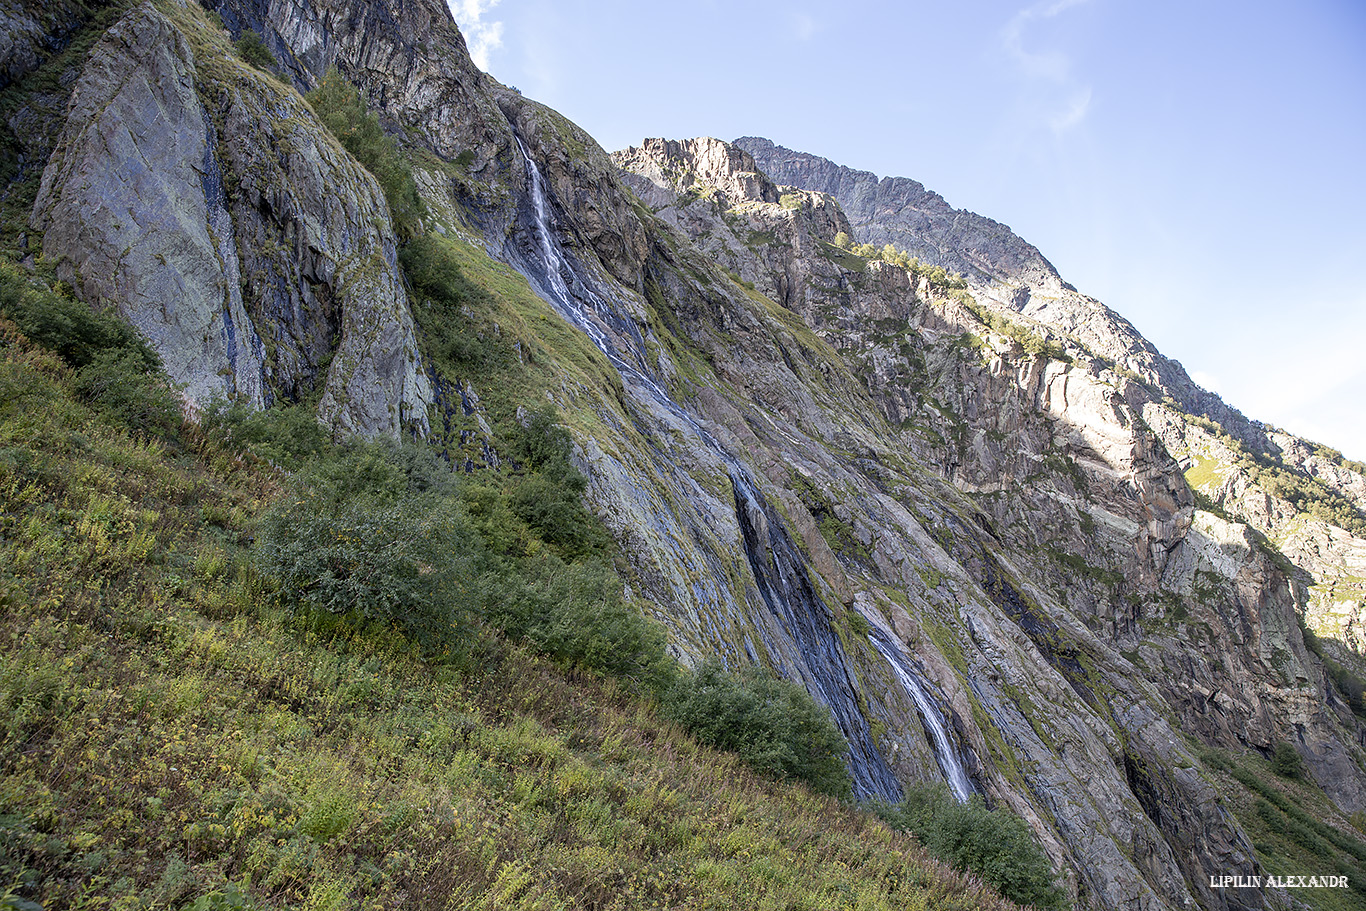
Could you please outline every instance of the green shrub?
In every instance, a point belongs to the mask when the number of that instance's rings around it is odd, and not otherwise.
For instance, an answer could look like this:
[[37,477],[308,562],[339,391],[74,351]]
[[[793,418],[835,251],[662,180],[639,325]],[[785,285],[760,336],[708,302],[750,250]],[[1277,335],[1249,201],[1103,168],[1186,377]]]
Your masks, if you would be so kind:
[[58,354],[75,369],[87,366],[103,351],[125,352],[137,359],[140,372],[149,372],[161,366],[158,356],[134,328],[116,314],[95,312],[85,303],[51,289],[9,261],[0,258],[0,314],[14,322],[29,340]]
[[238,889],[234,884],[229,883],[223,889],[214,891],[201,896],[188,906],[188,911],[249,911],[253,907],[245,896]]
[[495,338],[484,338],[472,329],[466,310],[472,305],[485,302],[489,292],[468,280],[461,271],[447,239],[435,234],[428,234],[410,241],[400,252],[400,262],[420,304],[413,311],[426,339],[425,352],[441,367],[459,374],[461,369],[490,367],[509,360],[506,345]]
[[402,238],[414,237],[418,233],[424,209],[410,167],[400,152],[394,140],[384,132],[376,115],[370,112],[359,92],[334,68],[330,68],[316,88],[305,96],[319,118],[338,139],[346,150],[371,172],[380,184],[388,203],[396,232]]
[[265,70],[277,68],[278,63],[259,33],[248,29],[243,31],[239,38],[234,42],[234,47],[241,58],[254,67]]
[[430,650],[459,644],[469,631],[468,589],[473,569],[470,534],[451,484],[435,480],[444,469],[430,457],[393,443],[353,443],[336,455],[316,461],[301,472],[292,495],[264,517],[256,544],[259,565],[276,579],[289,603],[397,627]]
[[200,422],[209,435],[245,450],[282,468],[292,470],[320,457],[332,446],[329,432],[318,420],[315,413],[306,405],[281,405],[263,410],[255,410],[240,402],[229,404],[220,399],[204,406]]
[[1287,778],[1300,778],[1303,771],[1303,765],[1301,755],[1288,743],[1283,742],[1276,745],[1271,761],[1271,769],[1276,775]]
[[679,679],[663,698],[663,712],[694,735],[701,742],[734,752],[755,770],[775,777],[801,779],[818,791],[847,799],[852,789],[842,758],[848,747],[826,708],[817,703],[802,687],[756,668],[748,668],[737,675],[727,672],[720,663],[710,659]]
[[510,509],[543,539],[567,559],[604,553],[610,541],[600,522],[582,503],[588,479],[571,464],[572,440],[567,431],[559,425],[555,409],[547,407],[530,415],[524,424],[518,424],[509,435],[509,454],[525,470],[512,487],[509,499]]
[[878,812],[891,826],[915,834],[931,853],[958,869],[972,872],[997,888],[1003,896],[1019,903],[1046,909],[1061,909],[1067,907],[1065,894],[1054,885],[1051,865],[1041,848],[1034,842],[1025,821],[1004,809],[988,810],[977,795],[965,803],[959,803],[943,784],[910,788],[901,804],[878,807]]
[[97,313],[86,304],[48,286],[9,261],[0,258],[0,315],[13,322],[30,341],[54,352],[76,370],[73,390],[78,398],[94,410],[144,436],[170,437],[179,430],[182,420],[180,402],[161,369],[160,358],[134,328],[115,313]]
[[182,419],[179,400],[160,372],[147,367],[145,360],[135,351],[114,349],[97,353],[91,362],[77,372],[74,388],[77,396],[93,408],[142,435],[168,437],[180,427]]
[[540,652],[562,664],[637,682],[653,692],[662,691],[673,678],[674,664],[665,651],[665,638],[661,628],[623,601],[621,581],[609,566],[596,560],[567,563],[550,553],[514,566],[499,564],[481,576],[480,596],[485,618],[512,638],[524,640]]

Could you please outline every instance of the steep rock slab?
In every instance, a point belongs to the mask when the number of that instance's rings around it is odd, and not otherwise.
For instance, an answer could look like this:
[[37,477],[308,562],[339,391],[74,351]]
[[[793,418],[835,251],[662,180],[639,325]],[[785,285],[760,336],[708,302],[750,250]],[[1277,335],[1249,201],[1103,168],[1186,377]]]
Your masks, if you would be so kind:
[[[784,511],[802,533],[814,567],[874,627],[890,621],[952,707],[953,726],[979,759],[974,774],[989,793],[1033,821],[1053,854],[1077,868],[1086,901],[1105,907],[1180,907],[1193,895],[1215,908],[1230,900],[1205,886],[1210,870],[1257,871],[1251,848],[1176,736],[1163,695],[1067,607],[1021,579],[1051,580],[1056,573],[1028,556],[1051,547],[1067,553],[1109,552],[1131,586],[1151,592],[1190,521],[1190,498],[1176,464],[1094,364],[1030,355],[1015,340],[986,328],[968,307],[898,266],[863,262],[829,245],[839,219],[822,217],[824,194],[776,188],[752,172],[753,160],[712,140],[652,141],[614,156],[643,202],[762,293],[786,289],[781,300],[845,358],[874,400],[844,399],[845,413],[814,419],[821,394],[795,408],[799,382],[814,392],[834,376],[839,357],[788,335],[774,352],[738,313],[722,318],[723,340],[711,325],[716,309],[674,311],[730,389],[784,418],[783,430],[766,433],[757,414],[740,423],[718,413],[777,485],[788,485]],[[872,418],[875,403],[895,425],[911,413],[931,429],[958,422],[944,472],[966,491],[1003,495],[1020,522],[991,522],[960,494],[905,471],[897,440],[915,445],[920,430],[893,431]],[[919,781],[936,758],[914,735],[916,713],[872,662],[858,667],[870,712],[885,724],[899,775]],[[862,457],[846,465],[826,451],[827,440]],[[905,606],[883,602],[878,591],[897,591]],[[823,360],[819,373],[799,369],[815,356]],[[681,303],[687,292],[674,286],[663,296]],[[797,375],[773,382],[785,363]],[[796,329],[795,314],[771,313]],[[980,350],[960,340],[976,334]]]
[[117,307],[149,340],[192,401],[237,395],[258,406],[262,400],[260,345],[243,308],[234,273],[235,251],[213,235],[227,227],[214,160],[212,128],[196,93],[194,55],[184,35],[150,4],[143,4],[111,28],[92,51],[71,98],[66,128],[45,170],[32,221],[43,234],[43,253],[58,262],[58,272],[85,300],[99,307]]
[[59,271],[88,302],[117,307],[149,338],[193,403],[224,395],[260,405],[278,393],[294,400],[321,385],[320,417],[345,433],[392,434],[406,426],[425,431],[430,388],[420,365],[386,204],[375,180],[339,146],[299,97],[227,55],[225,39],[188,6],[182,12],[196,41],[222,43],[210,53],[216,64],[197,67],[193,46],[181,28],[146,3],[128,14],[100,40],[73,94],[67,126],[47,167],[34,211],[33,225],[43,232],[44,254],[59,261]]

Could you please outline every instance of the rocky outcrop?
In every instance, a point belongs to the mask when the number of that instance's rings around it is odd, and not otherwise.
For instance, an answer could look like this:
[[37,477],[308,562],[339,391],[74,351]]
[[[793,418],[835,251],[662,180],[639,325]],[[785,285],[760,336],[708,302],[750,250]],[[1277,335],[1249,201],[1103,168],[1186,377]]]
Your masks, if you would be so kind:
[[753,156],[760,170],[779,183],[828,194],[837,199],[853,226],[857,240],[880,247],[889,242],[931,264],[974,277],[980,283],[1002,282],[1025,286],[1034,292],[1056,293],[1064,289],[1061,277],[1040,252],[1001,224],[968,211],[953,209],[940,195],[926,189],[921,183],[904,178],[879,178],[870,172],[855,170],[806,153],[795,152],[758,137],[744,137],[734,141],[734,146]]
[[32,223],[44,235],[44,254],[59,262],[59,272],[89,303],[119,309],[154,345],[174,379],[185,384],[187,396],[196,401],[239,395],[259,408],[263,395],[262,348],[242,305],[237,257],[225,211],[210,122],[196,92],[194,58],[188,40],[156,9],[145,4],[111,28],[92,53],[71,100],[66,130],[45,172]]
[[72,96],[66,128],[44,174],[32,221],[43,237],[43,250],[82,297],[98,306],[116,306],[151,342],[192,402],[235,397],[257,406],[278,394],[294,400],[321,386],[321,416],[345,432],[394,434],[406,426],[425,429],[428,392],[396,257],[386,204],[373,178],[341,149],[297,96],[235,61],[229,74],[197,65],[194,49],[182,29],[148,3],[120,19],[93,50]]
[[1064,281],[1035,247],[999,223],[965,210],[952,209],[939,195],[906,178],[886,178],[841,166],[821,157],[784,148],[760,137],[743,137],[735,144],[752,155],[760,169],[776,181],[834,196],[848,214],[857,240],[879,246],[889,242],[928,262],[965,275],[982,302],[1038,320],[1084,345],[1088,350],[1157,389],[1156,399],[1169,395],[1189,413],[1211,418],[1259,452],[1271,448],[1262,428],[1192,381],[1180,363],[1162,356],[1126,319]]

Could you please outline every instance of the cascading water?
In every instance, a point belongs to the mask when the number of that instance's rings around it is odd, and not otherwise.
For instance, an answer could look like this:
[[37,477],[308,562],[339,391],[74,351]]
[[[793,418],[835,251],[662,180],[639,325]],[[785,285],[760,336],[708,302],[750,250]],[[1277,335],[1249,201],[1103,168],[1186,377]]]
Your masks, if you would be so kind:
[[929,733],[938,763],[953,793],[960,802],[966,802],[974,790],[961,758],[948,737],[940,712],[931,701],[919,676],[911,667],[906,657],[890,636],[878,627],[874,627],[870,635],[870,641],[889,663],[905,689],[915,702],[924,724]]
[[877,799],[894,802],[902,797],[901,787],[889,765],[874,744],[871,729],[852,694],[858,689],[850,674],[850,664],[837,635],[830,625],[830,610],[814,589],[796,548],[776,512],[768,506],[738,463],[731,462],[731,478],[736,498],[736,508],[747,558],[763,601],[800,648],[805,664],[807,685],[813,696],[829,708],[849,745],[849,764],[856,797]]
[[[812,585],[799,552],[776,511],[767,504],[744,464],[734,457],[684,409],[674,401],[650,373],[639,328],[593,288],[593,279],[574,270],[552,233],[549,206],[542,175],[519,137],[515,139],[525,161],[538,262],[523,262],[524,274],[571,324],[584,331],[620,373],[624,384],[653,400],[703,441],[725,463],[735,495],[735,509],[751,570],[764,603],[794,643],[804,666],[788,670],[803,678],[813,696],[828,707],[850,746],[848,761],[856,797],[896,801],[902,797],[901,786],[874,742],[871,730],[857,702],[848,658],[830,624],[831,613]],[[934,714],[922,692],[911,689],[915,675],[906,676],[894,661],[893,666],[927,718]]]

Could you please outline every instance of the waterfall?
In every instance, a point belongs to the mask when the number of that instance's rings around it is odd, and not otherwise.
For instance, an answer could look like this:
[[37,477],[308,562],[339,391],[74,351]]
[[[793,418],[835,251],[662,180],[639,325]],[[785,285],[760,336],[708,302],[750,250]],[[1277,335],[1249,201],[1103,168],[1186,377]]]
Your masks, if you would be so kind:
[[899,646],[880,628],[874,627],[869,639],[891,666],[904,688],[914,701],[929,733],[939,766],[953,793],[960,802],[966,802],[974,790],[958,752],[950,741],[939,710],[932,702],[919,676],[913,669]]
[[763,601],[800,647],[809,676],[807,686],[813,697],[829,708],[849,747],[848,762],[856,798],[895,802],[902,797],[901,785],[874,742],[871,728],[852,695],[858,686],[851,677],[848,658],[830,622],[831,611],[813,587],[798,550],[776,512],[765,501],[739,463],[732,463],[732,482],[745,552]]
[[725,464],[735,495],[735,508],[746,554],[763,602],[796,646],[805,666],[795,670],[815,698],[829,709],[849,745],[848,762],[856,798],[895,801],[902,796],[900,784],[874,743],[871,729],[854,696],[856,685],[850,675],[850,663],[830,623],[831,611],[816,592],[797,549],[778,514],[766,502],[745,465],[728,452],[691,414],[674,401],[650,373],[643,338],[635,324],[593,288],[593,278],[576,272],[551,231],[551,212],[542,175],[518,136],[516,142],[525,162],[538,262],[523,263],[525,274],[562,316],[586,334],[618,370],[625,384],[652,399],[690,430]]

